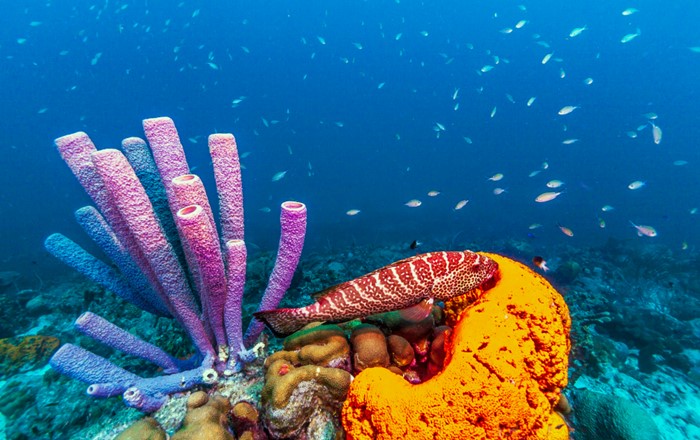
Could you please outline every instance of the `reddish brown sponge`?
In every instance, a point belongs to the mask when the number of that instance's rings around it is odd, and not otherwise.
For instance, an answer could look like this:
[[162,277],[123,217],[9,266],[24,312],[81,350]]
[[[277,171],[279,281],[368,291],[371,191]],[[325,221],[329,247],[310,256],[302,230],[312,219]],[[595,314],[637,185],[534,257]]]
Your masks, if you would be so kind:
[[367,368],[374,367],[388,367],[390,362],[386,339],[383,333],[378,327],[368,324],[362,324],[353,329],[350,340],[353,354],[353,372],[356,374]]
[[458,312],[450,302],[445,306],[456,318],[456,325],[446,343],[445,367],[438,375],[418,385],[413,385],[384,368],[369,368],[358,374],[352,384],[343,408],[343,423],[348,439],[473,439],[494,438],[568,440],[568,427],[553,410],[567,381],[570,321],[568,309],[561,296],[546,280],[522,264],[498,255],[486,254],[499,264],[500,280],[474,303],[475,294],[469,294],[468,308]]
[[445,357],[446,357],[445,344],[447,338],[451,332],[451,328],[447,326],[440,326],[434,329],[433,337],[428,358],[427,378],[428,378],[433,376],[443,369]]

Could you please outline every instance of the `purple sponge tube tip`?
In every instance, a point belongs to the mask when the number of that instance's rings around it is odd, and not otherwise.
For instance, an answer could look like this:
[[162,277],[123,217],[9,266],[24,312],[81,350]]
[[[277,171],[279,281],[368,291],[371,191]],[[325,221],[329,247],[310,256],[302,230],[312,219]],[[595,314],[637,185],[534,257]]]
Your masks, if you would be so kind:
[[124,400],[127,405],[145,412],[152,412],[157,410],[167,400],[167,396],[174,393],[186,391],[200,385],[210,385],[215,383],[218,379],[218,375],[215,370],[205,364],[201,367],[175,374],[150,378],[142,378],[132,386],[124,392]]
[[171,118],[165,117],[158,117],[143,120],[143,127],[164,186],[169,200],[171,204],[171,210],[174,214],[176,210],[172,203],[173,199],[171,193],[172,179],[179,176],[189,173],[189,169],[181,142],[176,128]]
[[[275,309],[290,286],[302,252],[306,229],[306,218],[307,212],[306,207],[302,202],[288,201],[281,204],[281,234],[276,261],[258,311],[263,311]],[[253,318],[246,332],[244,339],[245,346],[249,346],[255,342],[264,328],[264,324],[260,321]]]
[[123,392],[123,399],[125,404],[130,407],[138,410],[144,413],[152,413],[157,411],[167,402],[169,397],[166,395],[161,394],[153,395],[145,394],[135,387],[132,387]]
[[175,198],[175,202],[176,212],[186,206],[193,205],[198,205],[202,207],[210,221],[214,224],[213,216],[210,204],[202,181],[196,174],[185,174],[172,179],[172,187]]
[[132,355],[145,359],[161,367],[168,373],[174,373],[180,371],[181,366],[177,359],[173,358],[161,349],[141,339],[122,329],[98,315],[91,312],[84,312],[74,323],[75,327],[84,334],[106,345],[123,352]]

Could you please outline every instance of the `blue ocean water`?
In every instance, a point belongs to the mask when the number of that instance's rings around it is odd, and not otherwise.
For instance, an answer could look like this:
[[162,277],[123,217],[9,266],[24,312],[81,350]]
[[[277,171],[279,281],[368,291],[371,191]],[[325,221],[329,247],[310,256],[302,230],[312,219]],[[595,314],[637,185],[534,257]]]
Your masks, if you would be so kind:
[[[0,216],[1,270],[17,273],[7,291],[42,288],[67,269],[45,252],[41,243],[47,235],[58,230],[99,254],[74,221],[73,210],[91,203],[53,146],[54,137],[85,130],[99,148],[116,148],[124,137],[143,136],[142,119],[169,115],[177,125],[191,168],[204,179],[213,202],[214,187],[206,138],[211,132],[234,132],[242,155],[247,237],[257,250],[274,251],[278,238],[280,202],[302,200],[309,208],[307,251],[342,250],[350,246],[408,246],[414,239],[433,249],[457,242],[475,242],[487,250],[496,241],[526,242],[554,261],[564,247],[589,249],[613,240],[630,241],[640,249],[663,249],[680,258],[695,259],[700,241],[700,104],[700,30],[700,4],[694,1],[444,1],[266,2],[140,1],[63,2],[30,0],[5,4],[0,19],[0,187],[4,215]],[[639,236],[630,223],[655,228],[656,237]],[[534,198],[548,191],[562,192],[553,200],[539,204]],[[555,179],[564,182],[558,189],[545,185]],[[628,188],[636,180],[645,183],[640,189]]]

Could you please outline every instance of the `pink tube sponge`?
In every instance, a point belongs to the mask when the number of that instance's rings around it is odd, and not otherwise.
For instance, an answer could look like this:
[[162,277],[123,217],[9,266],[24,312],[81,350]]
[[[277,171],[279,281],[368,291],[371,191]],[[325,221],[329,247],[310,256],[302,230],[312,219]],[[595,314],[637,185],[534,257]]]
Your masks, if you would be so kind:
[[[306,207],[303,203],[292,201],[287,201],[281,204],[281,234],[276,261],[258,311],[263,311],[275,309],[290,286],[293,276],[298,264],[303,247],[306,229],[306,218],[307,212]],[[246,345],[253,343],[264,329],[264,323],[254,318],[248,328],[244,340]]]
[[153,154],[153,156],[170,200],[170,192],[171,182],[173,178],[189,173],[189,168],[185,157],[184,150],[180,141],[177,130],[172,119],[165,117],[143,119],[143,127]]
[[226,263],[227,293],[224,311],[224,317],[225,327],[230,353],[227,369],[231,372],[235,372],[239,371],[243,363],[239,357],[248,354],[243,343],[242,322],[242,304],[245,286],[247,253],[244,241],[235,239],[226,242]]
[[214,223],[213,215],[211,209],[202,180],[196,174],[185,174],[172,179],[172,188],[176,203],[175,212],[185,207],[191,205],[198,205],[202,207],[213,225]]
[[176,217],[176,223],[180,232],[181,239],[187,250],[188,264],[196,266],[196,270],[191,272],[197,278],[196,283],[200,291],[200,297],[204,313],[216,340],[220,358],[225,358],[227,339],[224,331],[223,314],[227,290],[225,272],[217,233],[211,221],[202,207],[198,205],[190,205],[178,210]]

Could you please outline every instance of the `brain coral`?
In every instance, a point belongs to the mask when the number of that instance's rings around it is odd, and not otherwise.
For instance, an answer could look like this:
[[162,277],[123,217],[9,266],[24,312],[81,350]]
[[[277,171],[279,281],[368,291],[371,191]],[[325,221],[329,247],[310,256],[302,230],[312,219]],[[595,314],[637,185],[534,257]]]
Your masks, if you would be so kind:
[[343,424],[349,439],[463,439],[467,438],[568,439],[568,428],[562,419],[552,411],[567,381],[570,321],[568,309],[561,296],[546,280],[523,265],[502,256],[488,254],[499,263],[500,278],[496,284],[461,313],[453,332],[447,339],[445,367],[436,377],[415,386],[384,368],[370,368],[358,374],[352,383],[343,408]]

